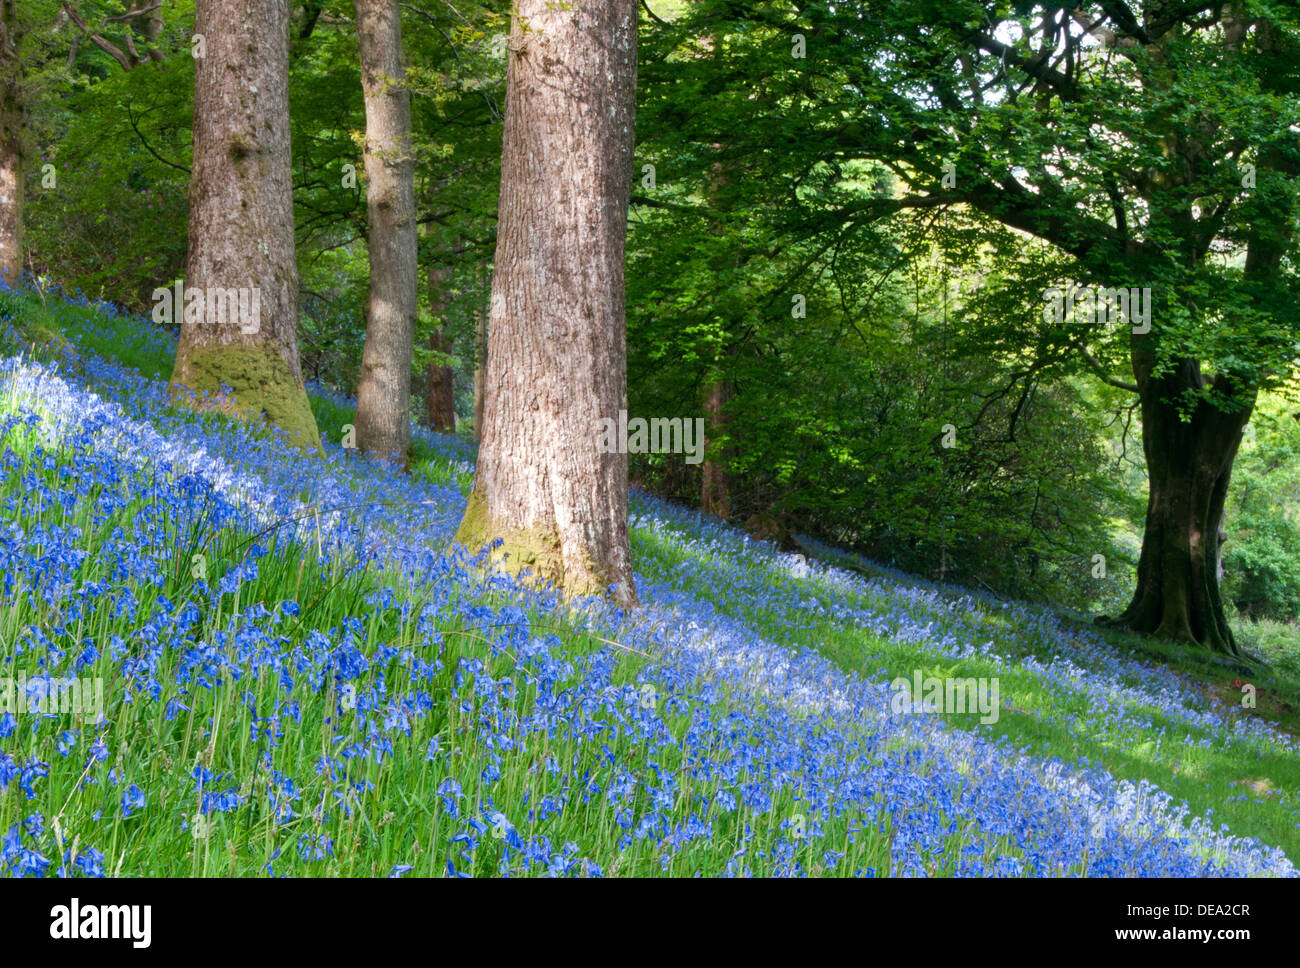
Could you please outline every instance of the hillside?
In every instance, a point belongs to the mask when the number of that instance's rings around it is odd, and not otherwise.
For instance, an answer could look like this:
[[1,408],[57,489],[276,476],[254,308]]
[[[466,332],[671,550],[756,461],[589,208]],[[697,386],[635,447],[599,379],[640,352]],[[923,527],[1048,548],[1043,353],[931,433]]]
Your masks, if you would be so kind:
[[[821,547],[815,557],[786,554],[694,512],[634,491],[631,542],[642,609],[627,615],[596,601],[568,605],[447,547],[462,513],[475,455],[464,441],[415,428],[417,462],[409,477],[338,446],[352,403],[317,389],[312,398],[326,453],[313,458],[265,430],[167,405],[165,381],[173,349],[151,324],[78,299],[0,292],[0,559],[3,563],[0,657],[32,696],[59,679],[102,684],[100,716],[0,716],[0,822],[3,869],[19,875],[864,875],[1295,875],[1300,853],[1300,765],[1294,708],[1300,685],[1285,665],[1242,672],[1182,651],[1096,630],[1053,611],[913,579]],[[998,679],[999,716],[894,713],[891,680],[915,675]],[[1241,708],[1234,678],[1257,686],[1258,708]]]

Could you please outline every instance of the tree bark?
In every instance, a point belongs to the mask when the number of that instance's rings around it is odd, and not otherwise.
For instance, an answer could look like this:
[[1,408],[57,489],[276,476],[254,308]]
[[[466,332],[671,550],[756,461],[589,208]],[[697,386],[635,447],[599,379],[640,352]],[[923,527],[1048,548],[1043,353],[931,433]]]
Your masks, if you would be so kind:
[[18,21],[17,0],[0,0],[0,281],[10,286],[17,285],[23,266],[23,216],[24,194],[23,165],[24,161],[22,88],[19,58],[20,27]]
[[[428,367],[428,393],[427,408],[429,425],[433,430],[443,433],[454,433],[456,428],[456,418],[454,402],[454,368],[431,361]],[[430,334],[429,348],[440,353],[451,353],[451,344],[442,328],[440,327]]]
[[[431,361],[428,366],[427,416],[430,428],[440,433],[454,433],[456,428],[456,417],[454,405],[454,368]],[[446,354],[451,352],[451,344],[442,327],[438,327],[429,336],[429,348],[434,351]]]
[[723,377],[715,373],[705,387],[704,403],[706,434],[706,457],[702,464],[701,509],[704,513],[725,521],[729,519],[732,509],[725,460],[714,441],[724,433],[725,419],[725,407],[730,395],[730,383]]
[[[148,60],[158,64],[165,60],[163,53],[154,47],[147,45],[145,54],[141,54],[132,37],[137,33],[150,45],[156,41],[162,30],[161,3],[133,17],[125,15],[108,20],[123,21],[125,26],[121,48],[98,30],[93,30],[73,5],[65,0],[62,8],[75,27],[97,47],[115,60],[124,71],[129,71]],[[77,44],[80,38],[76,38],[68,61],[69,67],[74,63]]]
[[1229,411],[1200,400],[1185,421],[1176,406],[1186,391],[1201,391],[1206,383],[1196,360],[1184,359],[1168,373],[1157,377],[1153,372],[1155,359],[1143,341],[1134,340],[1133,369],[1140,389],[1144,451],[1148,467],[1149,493],[1145,527],[1134,598],[1117,621],[1135,631],[1203,645],[1226,654],[1241,655],[1224,613],[1219,588],[1220,548],[1224,509],[1233,463],[1254,402],[1254,391],[1242,391],[1242,409]]
[[365,169],[367,181],[370,275],[370,294],[358,396],[356,439],[358,449],[408,465],[411,367],[418,292],[418,266],[409,95],[404,83],[399,5],[397,0],[355,0],[366,123]]
[[[216,406],[249,419],[264,417],[285,431],[296,445],[319,448],[319,434],[303,386],[296,337],[298,287],[291,174],[287,63],[287,0],[197,0],[195,31],[205,38],[206,55],[196,61],[190,213],[185,306],[172,307],[181,326],[172,384],[174,398],[201,408]],[[243,311],[218,313],[217,290],[253,292]],[[203,293],[204,310],[191,317],[190,292]],[[221,390],[228,385],[234,399]]]
[[497,558],[514,571],[524,569],[575,596],[605,594],[628,608],[636,603],[627,526],[627,454],[602,451],[601,420],[615,420],[626,406],[626,354],[624,257],[634,135],[637,8],[635,0],[578,0],[562,5],[543,0],[518,0],[510,37],[498,236],[492,294],[482,442],[474,487],[457,538],[472,550],[501,537]]
[[[1131,361],[1140,399],[1149,486],[1148,506],[1134,598],[1116,621],[1136,631],[1194,643],[1237,657],[1243,656],[1224,612],[1220,589],[1225,502],[1235,457],[1258,395],[1258,386],[1221,371],[1213,380],[1214,395],[1231,406],[1220,407],[1196,396],[1210,383],[1197,360],[1184,358],[1157,375],[1154,332],[1131,337]],[[1292,205],[1270,201],[1266,216],[1257,220],[1247,241],[1243,278],[1263,296],[1272,286],[1294,232],[1296,213]],[[1261,151],[1264,164],[1288,177],[1295,176],[1295,164],[1274,144]],[[1176,403],[1190,397],[1197,401],[1189,414],[1180,413]]]
[[127,0],[125,5],[132,10],[140,10],[141,12],[127,20],[128,27],[138,33],[147,42],[146,54],[153,62],[161,62],[165,56],[153,47],[157,42],[162,32],[163,24],[161,12],[161,2],[146,3],[141,0]]
[[475,325],[475,367],[473,379],[473,401],[472,432],[475,442],[482,442],[483,408],[488,347],[487,338],[487,309],[476,292]]

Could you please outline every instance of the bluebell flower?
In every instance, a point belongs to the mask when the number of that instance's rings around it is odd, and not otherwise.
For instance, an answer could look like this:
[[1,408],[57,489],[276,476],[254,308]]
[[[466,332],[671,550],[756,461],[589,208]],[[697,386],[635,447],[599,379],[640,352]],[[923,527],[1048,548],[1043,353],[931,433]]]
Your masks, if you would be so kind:
[[146,802],[144,794],[137,785],[131,784],[123,794],[121,800],[121,811],[124,818],[132,816],[134,812],[145,808]]

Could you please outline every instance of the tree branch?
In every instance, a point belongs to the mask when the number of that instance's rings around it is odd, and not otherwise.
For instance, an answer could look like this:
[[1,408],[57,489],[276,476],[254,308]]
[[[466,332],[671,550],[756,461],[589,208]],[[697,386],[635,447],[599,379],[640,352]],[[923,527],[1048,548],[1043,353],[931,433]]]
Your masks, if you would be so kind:
[[1108,374],[1102,365],[1089,351],[1083,342],[1079,341],[1073,344],[1075,348],[1093,370],[1095,375],[1104,383],[1113,387],[1137,394],[1140,388],[1136,384],[1114,378]]
[[72,7],[67,1],[61,5],[76,27],[82,31],[95,45],[115,59],[124,70],[131,70],[135,65],[131,58],[117,46],[97,32],[92,30],[87,23]]

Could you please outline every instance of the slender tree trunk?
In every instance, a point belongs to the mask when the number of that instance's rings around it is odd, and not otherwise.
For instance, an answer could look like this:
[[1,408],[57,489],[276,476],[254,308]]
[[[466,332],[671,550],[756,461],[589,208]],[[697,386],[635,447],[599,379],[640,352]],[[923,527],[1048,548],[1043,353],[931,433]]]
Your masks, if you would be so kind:
[[[437,432],[454,433],[456,423],[454,369],[431,360],[428,365],[426,375],[426,405],[428,426]],[[444,253],[439,252],[440,262],[431,267],[428,273],[429,302],[434,328],[429,335],[429,350],[449,355],[452,345],[445,324],[445,317],[452,300],[452,293],[449,284],[452,274]],[[453,249],[457,253],[462,249],[459,243]]]
[[23,137],[23,105],[21,95],[21,73],[18,50],[20,38],[16,0],[0,0],[0,281],[12,286],[17,284],[23,265],[23,216],[24,194],[23,169],[24,156]]
[[615,421],[626,406],[626,357],[624,255],[631,176],[635,104],[637,7],[635,0],[575,0],[563,5],[541,0],[517,0],[510,41],[498,235],[493,283],[482,441],[474,487],[457,538],[472,550],[500,537],[499,559],[514,570],[527,569],[573,595],[609,594],[622,605],[635,605],[627,522],[627,455],[603,450],[602,419]]
[[[430,361],[427,370],[427,416],[429,428],[442,433],[454,433],[456,424],[454,384],[455,372],[453,367],[443,365],[437,361]],[[429,334],[429,350],[444,354],[450,354],[452,345],[443,326],[439,325]]]
[[142,14],[132,19],[132,26],[148,41],[155,42],[161,34],[163,23],[161,12],[161,3],[147,10]]
[[724,434],[725,420],[725,406],[729,398],[729,384],[725,377],[714,373],[706,385],[704,397],[706,456],[702,464],[701,510],[724,521],[729,519],[732,511],[725,459],[715,441]]
[[[454,400],[454,368],[431,361],[428,367],[428,386],[427,403],[428,423],[433,430],[443,433],[455,433],[456,419]],[[429,335],[429,348],[440,353],[449,354],[451,350],[451,343],[441,326]]]
[[409,94],[404,84],[399,6],[397,0],[355,0],[367,129],[364,161],[367,180],[370,275],[370,297],[358,395],[356,438],[358,449],[408,464],[412,354],[418,293],[417,240],[414,195],[414,167],[411,149]]
[[[202,408],[215,404],[247,418],[264,417],[284,430],[296,445],[319,447],[319,434],[303,386],[296,339],[298,280],[295,253],[287,74],[287,0],[197,0],[195,32],[204,37],[206,52],[196,63],[190,212],[185,305],[172,307],[181,327],[172,385],[174,397]],[[222,395],[223,383],[233,392],[233,400]]]
[[[163,23],[160,4],[126,21],[129,27],[134,29],[142,37],[146,44],[146,54],[153,62],[160,62],[164,61],[164,55],[154,47],[162,33]],[[148,4],[132,3],[132,0],[127,0],[126,6],[131,9],[139,9],[143,7],[148,7]]]
[[[701,511],[726,522],[731,516],[732,506],[725,454],[717,442],[725,433],[725,408],[732,396],[732,384],[723,367],[730,351],[728,346],[723,346],[717,352],[717,356],[706,376],[703,394],[703,406],[706,424],[705,441],[706,447],[705,458],[701,466]],[[708,192],[710,204],[716,212],[728,207],[726,195],[733,176],[732,166],[720,158],[711,165]],[[719,273],[734,271],[739,264],[734,251],[724,250],[715,261],[714,268]],[[726,237],[726,221],[720,218],[712,222],[713,233],[718,237]],[[708,49],[712,58],[721,57],[721,49],[708,37]],[[716,153],[722,153],[724,145],[719,142],[711,146]],[[723,332],[723,340],[729,340],[729,333]]]

